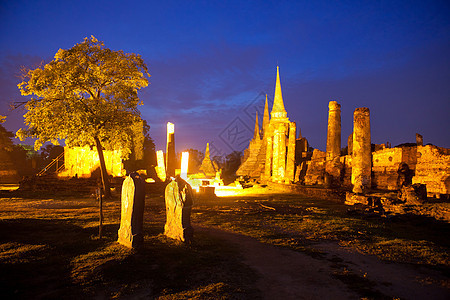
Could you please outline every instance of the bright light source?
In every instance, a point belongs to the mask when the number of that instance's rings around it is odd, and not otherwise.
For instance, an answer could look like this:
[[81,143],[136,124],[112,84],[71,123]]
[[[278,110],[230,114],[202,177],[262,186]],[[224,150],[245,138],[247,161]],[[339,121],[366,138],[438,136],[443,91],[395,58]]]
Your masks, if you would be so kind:
[[174,132],[174,124],[170,122],[168,122],[167,125],[167,134],[173,134]]
[[157,155],[157,164],[156,171],[159,178],[163,181],[165,181],[166,177],[165,167],[164,160],[164,155],[162,150],[158,150],[156,153]]
[[185,180],[187,180],[188,165],[189,159],[189,152],[182,152],[181,165],[181,172],[180,176]]

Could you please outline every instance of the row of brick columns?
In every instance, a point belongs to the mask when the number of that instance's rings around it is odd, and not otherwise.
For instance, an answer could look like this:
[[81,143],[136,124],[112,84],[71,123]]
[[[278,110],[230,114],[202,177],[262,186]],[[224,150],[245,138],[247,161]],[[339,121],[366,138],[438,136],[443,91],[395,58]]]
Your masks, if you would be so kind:
[[[368,108],[362,108],[356,108],[353,115],[353,132],[349,140],[349,144],[351,138],[351,145],[349,145],[349,153],[352,155],[352,172],[351,181],[353,185],[353,193],[362,193],[366,189],[371,188],[371,145],[370,122],[370,112]],[[340,180],[340,173],[342,169],[340,160],[341,142],[341,126],[340,105],[335,101],[330,101],[329,105],[328,128],[327,135],[326,164],[325,172],[326,182],[331,185],[338,185]]]

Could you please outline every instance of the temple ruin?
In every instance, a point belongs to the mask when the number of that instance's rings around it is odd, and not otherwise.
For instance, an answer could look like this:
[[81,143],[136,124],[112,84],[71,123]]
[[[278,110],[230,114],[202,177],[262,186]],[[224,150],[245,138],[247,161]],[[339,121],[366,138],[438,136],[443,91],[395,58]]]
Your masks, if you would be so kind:
[[371,143],[370,111],[368,107],[355,108],[353,115],[353,131],[348,138],[347,148],[341,149],[341,105],[335,101],[329,101],[326,152],[310,148],[306,139],[302,137],[298,127],[299,137],[296,138],[297,130],[295,122],[289,120],[283,101],[279,71],[277,67],[274,101],[269,120],[267,95],[262,126],[260,130],[258,117],[256,115],[254,134],[249,143],[249,147],[245,150],[241,165],[235,175],[251,181],[265,183],[280,183],[287,184],[294,183],[301,186],[321,186],[327,188],[337,188],[361,195],[370,190],[391,191],[400,190],[405,183],[405,172],[409,172],[411,178],[407,184],[426,186],[427,197],[450,197],[450,149],[429,145],[423,145],[423,136],[416,133],[416,143],[400,145],[393,148],[389,143],[378,145]]
[[281,183],[290,183],[294,182],[296,147],[296,123],[290,121],[285,110],[282,94],[279,70],[277,65],[277,71],[273,106],[269,118],[267,96],[266,97],[262,130],[259,130],[258,118],[256,116],[254,135],[249,144],[249,148],[245,150],[243,162],[241,166],[236,173],[239,176],[247,176],[251,178],[261,178],[262,180]]

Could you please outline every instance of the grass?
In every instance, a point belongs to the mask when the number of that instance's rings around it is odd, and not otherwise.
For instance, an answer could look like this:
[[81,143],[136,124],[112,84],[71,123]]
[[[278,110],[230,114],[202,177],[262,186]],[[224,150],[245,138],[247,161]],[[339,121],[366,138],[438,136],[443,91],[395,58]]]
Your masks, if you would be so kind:
[[[165,218],[164,198],[157,195],[149,195],[146,200],[143,249],[138,252],[126,248],[116,243],[120,219],[120,198],[105,201],[103,210],[104,218],[103,239],[98,239],[98,208],[95,198],[71,194],[26,196],[11,193],[0,199],[0,288],[4,298],[120,298],[128,296],[167,299],[254,299],[262,296],[253,284],[259,276],[243,263],[241,255],[235,246],[204,231],[194,233],[194,243],[184,244],[166,238],[163,234]],[[374,255],[386,261],[415,264],[435,268],[449,275],[449,224],[423,217],[408,216],[389,218],[349,212],[347,207],[337,202],[311,199],[292,194],[252,195],[197,200],[191,216],[193,226],[214,227],[253,237],[262,242],[305,253],[317,259],[325,259],[323,254],[314,245],[325,242],[335,242],[363,253]],[[349,272],[336,261],[335,277],[369,298],[381,297],[370,287],[374,284],[363,277]]]
[[159,197],[148,199],[145,214],[145,244],[142,251],[137,252],[119,245],[116,241],[120,218],[120,200],[106,201],[104,208],[104,239],[98,240],[98,210],[95,199],[74,197],[54,197],[50,199],[18,199],[4,198],[0,200],[0,288],[4,298],[119,298],[131,295],[136,296],[167,299],[184,299],[189,296],[201,299],[221,297],[224,299],[259,298],[259,292],[251,286],[256,276],[248,267],[241,262],[240,255],[235,247],[204,233],[196,233],[194,242],[188,245],[168,239],[162,234],[165,218],[163,199]]

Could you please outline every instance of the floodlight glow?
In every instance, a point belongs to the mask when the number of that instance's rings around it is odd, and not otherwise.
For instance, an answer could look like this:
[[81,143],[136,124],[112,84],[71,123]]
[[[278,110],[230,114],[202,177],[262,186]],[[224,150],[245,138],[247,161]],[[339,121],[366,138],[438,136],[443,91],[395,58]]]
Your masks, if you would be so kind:
[[182,152],[181,165],[181,172],[180,176],[185,180],[187,180],[188,165],[189,159],[189,152]]

